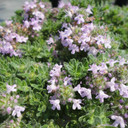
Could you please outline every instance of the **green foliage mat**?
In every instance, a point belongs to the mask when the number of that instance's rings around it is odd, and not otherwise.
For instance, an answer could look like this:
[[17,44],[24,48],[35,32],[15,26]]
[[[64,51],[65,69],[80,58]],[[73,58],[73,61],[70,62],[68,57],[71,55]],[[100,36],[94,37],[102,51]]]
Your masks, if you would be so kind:
[[[70,105],[62,106],[63,111],[51,110],[51,106],[49,102],[49,96],[46,89],[48,82],[50,78],[49,73],[53,67],[57,63],[64,64],[64,68],[68,74],[73,78],[72,80],[74,84],[78,84],[81,80],[85,82],[84,78],[87,74],[88,69],[90,64],[95,62],[98,64],[108,59],[108,54],[101,55],[96,58],[90,55],[89,57],[77,58],[82,55],[76,55],[76,58],[71,55],[71,57],[67,51],[64,55],[62,52],[58,58],[53,55],[54,48],[49,49],[46,40],[52,35],[56,35],[60,29],[63,22],[70,22],[70,19],[64,17],[63,11],[56,15],[52,15],[50,11],[47,15],[47,21],[43,25],[38,37],[31,39],[26,43],[19,46],[23,53],[23,55],[21,58],[17,57],[10,57],[7,55],[0,55],[0,88],[1,92],[6,90],[6,84],[12,85],[15,83],[18,87],[18,93],[20,95],[22,102],[26,107],[25,111],[23,115],[23,120],[20,125],[21,128],[115,128],[112,126],[105,126],[105,124],[112,124],[112,121],[108,118],[113,112],[109,108],[109,103],[104,103],[100,104],[98,100],[95,99],[93,102],[83,99],[84,104],[81,111],[77,110],[72,110]],[[79,7],[83,7],[87,8],[88,4],[92,5],[96,24],[106,25],[111,35],[116,41],[120,42],[120,49],[118,49],[119,55],[127,58],[126,54],[128,53],[128,7],[124,7],[122,8],[112,5],[110,0],[106,2],[101,0],[101,2],[92,0],[72,0],[72,5],[79,5]],[[12,17],[13,21],[21,23],[23,19],[22,15],[24,11],[16,11],[16,16]],[[0,123],[2,124],[4,118],[0,117]],[[0,128],[6,128],[1,125]],[[4,22],[2,25],[4,26]]]

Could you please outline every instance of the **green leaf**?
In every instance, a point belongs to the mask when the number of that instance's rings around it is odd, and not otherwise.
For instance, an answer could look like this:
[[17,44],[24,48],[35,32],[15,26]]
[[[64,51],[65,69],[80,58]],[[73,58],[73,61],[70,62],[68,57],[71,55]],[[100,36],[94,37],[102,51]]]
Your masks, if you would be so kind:
[[106,126],[103,128],[115,128],[117,127],[111,126]]
[[94,112],[95,117],[96,116],[100,115],[101,111],[100,107],[99,106],[97,107],[96,108]]
[[42,128],[48,128],[48,125],[46,124],[41,127]]
[[85,64],[85,62],[83,63],[75,59],[72,59],[68,62],[70,63],[64,63],[64,66],[65,68],[72,77],[76,80],[83,78],[86,74],[88,69],[88,65],[87,60]]
[[100,118],[99,117],[95,117],[94,119],[94,123],[96,126],[102,124],[102,122]]

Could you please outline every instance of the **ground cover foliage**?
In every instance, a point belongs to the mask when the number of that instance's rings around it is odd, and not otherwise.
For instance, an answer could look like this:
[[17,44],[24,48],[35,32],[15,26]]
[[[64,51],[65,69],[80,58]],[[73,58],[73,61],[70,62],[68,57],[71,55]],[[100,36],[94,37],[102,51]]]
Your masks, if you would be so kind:
[[16,11],[16,14],[12,19],[1,24],[0,29],[0,100],[0,127],[3,128],[81,128],[111,128],[118,127],[123,128],[128,127],[128,82],[127,78],[128,76],[127,45],[128,41],[127,30],[127,14],[128,8],[126,7],[121,8],[112,5],[111,1],[86,0],[79,0],[81,1],[72,0],[71,3],[65,3],[61,2],[57,8],[52,8],[50,3],[46,0],[41,2],[36,1],[32,2],[26,2],[22,10]]

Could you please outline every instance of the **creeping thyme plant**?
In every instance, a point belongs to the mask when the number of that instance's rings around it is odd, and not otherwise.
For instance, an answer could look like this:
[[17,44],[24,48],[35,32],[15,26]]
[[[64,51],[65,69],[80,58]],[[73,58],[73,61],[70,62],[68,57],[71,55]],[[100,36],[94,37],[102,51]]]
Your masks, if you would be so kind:
[[15,84],[11,86],[11,85],[6,84],[6,88],[7,88],[5,92],[1,92],[1,96],[0,97],[1,97],[0,106],[1,110],[0,108],[1,116],[2,116],[6,118],[7,118],[7,114],[8,115],[8,119],[4,121],[1,125],[1,127],[18,127],[20,126],[20,122],[22,118],[22,116],[21,112],[24,112],[25,111],[25,107],[19,106],[20,102],[21,104],[20,97],[21,96],[17,95],[17,88],[16,90],[17,85]]
[[84,0],[78,1],[71,0],[71,2],[65,3],[60,1],[58,8],[52,8],[50,2],[38,1],[35,0],[31,2],[25,2],[22,10],[16,12],[16,16],[12,17],[12,19],[1,24],[0,29],[0,89],[0,127],[3,128],[117,128],[115,127],[124,128],[128,128],[128,63],[126,54],[127,50],[119,49],[122,45],[116,37],[109,25],[105,25],[101,16],[101,9],[103,12],[103,6],[112,6],[110,2],[106,3],[104,2],[100,5],[97,0],[87,0],[86,4]]

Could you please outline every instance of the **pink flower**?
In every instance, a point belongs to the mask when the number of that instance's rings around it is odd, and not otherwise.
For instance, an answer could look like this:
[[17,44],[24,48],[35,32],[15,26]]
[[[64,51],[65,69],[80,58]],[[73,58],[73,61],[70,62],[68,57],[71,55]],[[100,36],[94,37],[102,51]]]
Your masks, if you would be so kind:
[[12,110],[12,108],[10,107],[7,108],[7,113],[10,114]]
[[49,100],[50,102],[53,106],[52,105],[52,110],[56,110],[54,109],[60,110],[61,109],[60,106],[60,100],[58,99],[54,100]]
[[5,22],[7,26],[10,26],[12,23],[12,21],[10,20],[6,20]]
[[89,50],[88,54],[91,54],[95,56],[97,55],[98,51],[95,47],[90,47]]
[[27,0],[24,5],[24,9],[27,13],[30,9],[29,2]]
[[16,105],[14,108],[13,113],[12,111],[12,116],[16,116],[16,114],[18,118],[19,117],[21,116],[21,111],[22,113],[25,109],[25,107],[23,107]]
[[79,14],[78,16],[73,19],[78,22],[76,23],[79,24],[86,22],[85,21],[83,17],[83,15]]
[[39,5],[42,9],[45,8],[45,4],[44,6],[42,2],[40,2]]
[[115,121],[113,124],[114,127],[118,127],[119,124],[120,126],[120,128],[125,128],[125,124],[124,120],[121,116],[117,116],[113,115],[111,117],[112,120],[116,120]]
[[59,8],[63,8],[65,5],[66,4],[62,1],[60,1],[58,7]]
[[127,86],[123,84],[121,84],[119,89],[120,93],[120,95],[124,97],[124,98],[128,98],[128,86]]
[[84,43],[89,42],[91,38],[90,39],[90,35],[89,37],[85,32],[80,38],[78,41],[78,43]]
[[39,19],[43,20],[45,16],[44,15],[43,13],[37,10],[36,9],[33,13],[34,16],[35,14],[36,18],[41,18]]
[[62,40],[62,45],[66,47],[68,46],[72,46],[72,44],[74,41],[72,39],[68,38],[64,39],[66,40]]
[[88,44],[84,42],[83,42],[80,47],[80,50],[83,51],[84,49],[85,52],[89,50],[90,48]]
[[65,29],[64,33],[63,31],[60,31],[60,37],[63,41],[65,37],[66,38],[72,34],[72,30],[70,28],[66,28],[68,29]]
[[17,34],[15,33],[11,33],[9,34],[4,37],[6,41],[10,42],[14,41],[12,40],[15,39],[17,36]]
[[92,8],[89,4],[87,8],[85,11],[89,14],[93,14],[91,10],[92,10]]
[[74,99],[70,98],[69,97],[68,102],[72,102],[72,100]]
[[77,45],[73,44],[71,45],[70,45],[68,49],[71,51],[71,54],[75,54],[75,52],[79,52],[79,47]]
[[100,99],[100,102],[103,103],[104,101],[104,99],[106,99],[110,97],[109,95],[108,97],[107,93],[106,95],[101,89],[99,93],[96,97],[96,99]]
[[103,64],[102,62],[100,67],[99,65],[99,70],[101,74],[105,74],[106,73],[108,68],[106,64],[106,63],[103,62]]
[[126,112],[124,115],[125,118],[128,118],[128,114]]
[[2,94],[3,97],[6,97],[6,94]]
[[54,44],[54,41],[52,37],[51,37],[46,41],[50,46],[50,44]]
[[55,79],[51,81],[51,85],[48,85],[47,87],[48,93],[50,93],[57,90],[59,87],[58,88],[55,84]]
[[67,24],[68,25],[67,23],[63,23],[62,26],[62,28],[68,28]]
[[64,12],[66,13],[65,17],[69,17],[72,18],[73,14],[71,11],[67,10]]
[[78,93],[82,96],[80,97],[85,97],[85,95],[88,99],[92,99],[91,90],[92,89],[87,89],[83,87],[80,86],[80,84],[78,85],[74,88],[74,91],[78,91]]
[[37,6],[35,2],[27,2],[26,0],[24,7],[24,9],[26,12],[30,10],[31,9],[33,9],[37,7]]
[[13,123],[14,121],[15,120],[10,120],[10,123]]
[[10,99],[11,101],[15,99],[11,96]]
[[119,64],[119,65],[123,65],[126,64],[125,59],[124,58],[120,59]]
[[29,28],[30,26],[30,25],[29,21],[25,20],[27,21],[24,21],[24,27]]
[[85,96],[89,99],[92,99],[91,90],[92,89],[81,88],[81,89],[80,93],[82,97],[86,97]]
[[109,67],[113,67],[115,63],[119,62],[116,60],[116,61],[112,59],[110,59],[107,63],[111,66]]
[[81,105],[80,104],[82,103],[81,99],[73,99],[72,102],[73,100],[73,104],[72,108],[74,111],[77,107],[77,109],[81,109]]
[[94,39],[98,41],[95,43],[99,44],[97,45],[104,44],[105,41],[104,36],[100,35],[96,36],[98,37],[94,37],[96,38]]
[[18,95],[16,95],[16,99],[19,99],[20,96]]
[[14,103],[17,103],[18,102],[17,99],[14,99]]
[[16,90],[18,89],[15,89],[17,85],[15,84],[11,86],[7,84],[6,86],[7,90],[7,93],[14,92],[18,91]]
[[76,12],[80,9],[79,8],[78,6],[72,6],[70,2],[70,6],[69,4],[70,8],[70,10],[74,13],[78,13]]
[[107,39],[106,38],[104,44],[105,48],[109,48],[110,50],[111,46],[110,43],[111,45],[111,40],[109,36]]
[[63,81],[64,81],[64,86],[71,85],[72,85],[71,80],[71,78],[69,77],[65,77]]
[[95,27],[96,26],[92,23],[89,23],[85,25],[80,29],[85,33],[90,33]]
[[50,72],[50,76],[53,77],[59,77],[61,73],[61,71],[62,65],[55,64],[55,65],[51,71]]
[[108,81],[106,84],[106,87],[110,88],[110,91],[113,92],[116,90],[115,84],[116,86],[115,80],[116,80],[114,76],[109,83]]
[[94,75],[95,74],[96,74],[99,69],[99,68],[100,67],[95,64],[94,64],[90,66],[92,68],[88,69],[88,71],[92,71]]
[[28,37],[21,36],[17,35],[16,40],[18,42],[22,43],[23,42],[27,42],[28,38]]
[[38,31],[41,29],[41,25],[39,24],[39,20],[37,20],[33,18],[32,17],[30,25],[31,24],[33,26],[32,29]]

